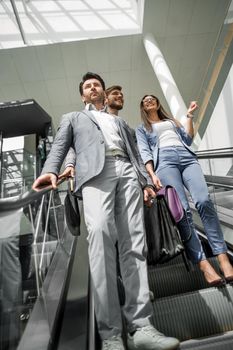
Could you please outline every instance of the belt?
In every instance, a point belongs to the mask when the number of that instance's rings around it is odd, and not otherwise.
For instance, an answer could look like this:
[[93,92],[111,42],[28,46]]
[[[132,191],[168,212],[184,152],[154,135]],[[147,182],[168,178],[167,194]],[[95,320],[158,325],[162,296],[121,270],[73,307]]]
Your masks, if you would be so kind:
[[123,152],[125,151],[118,149],[113,149],[111,150],[106,151],[106,157],[117,157],[117,156],[121,157],[128,158],[127,154]]

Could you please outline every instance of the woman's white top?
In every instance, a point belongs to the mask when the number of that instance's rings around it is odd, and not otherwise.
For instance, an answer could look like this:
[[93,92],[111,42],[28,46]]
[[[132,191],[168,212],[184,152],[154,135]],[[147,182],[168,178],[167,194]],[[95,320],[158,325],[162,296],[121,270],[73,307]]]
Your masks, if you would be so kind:
[[159,148],[177,146],[183,146],[182,142],[181,142],[179,137],[175,130],[175,127],[171,121],[166,120],[166,121],[157,122],[152,124],[152,128],[154,132],[156,132],[158,138],[159,144]]

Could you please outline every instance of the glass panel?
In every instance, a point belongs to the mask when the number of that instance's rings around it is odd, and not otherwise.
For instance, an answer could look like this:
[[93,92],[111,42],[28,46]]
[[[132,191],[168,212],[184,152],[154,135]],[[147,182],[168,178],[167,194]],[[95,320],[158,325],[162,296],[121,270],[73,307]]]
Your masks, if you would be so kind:
[[[42,201],[36,201],[24,208],[12,211],[0,213],[0,225],[1,229],[0,250],[0,288],[1,292],[0,297],[0,350],[12,350],[16,349],[23,334],[32,313],[34,305],[38,297],[45,305],[52,304],[48,307],[45,307],[48,323],[54,320],[53,312],[55,313],[59,300],[68,266],[66,259],[70,257],[73,238],[70,233],[66,228],[66,224],[64,216],[63,194],[56,191],[47,194],[43,196]],[[50,280],[53,275],[57,276],[58,272],[62,282],[56,288],[55,294],[52,294]],[[60,267],[57,261],[52,268],[53,260],[60,250],[58,261],[64,261]]]
[[[206,179],[209,191],[210,196],[215,206],[220,222],[221,226],[226,242],[233,246],[233,158],[229,153],[224,156],[224,151],[220,159],[218,155],[212,157],[208,160],[208,151],[206,151],[206,155],[204,159],[203,158],[199,160],[201,166]],[[190,205],[191,205],[193,213],[193,218],[196,225],[204,231],[204,229],[200,217],[197,212],[192,201],[191,197],[189,196]],[[212,152],[210,150],[209,154]]]
[[205,175],[225,176],[233,177],[233,159],[231,158],[218,158],[216,159],[200,159],[199,161],[201,165],[203,171]]
[[3,139],[3,152],[2,181],[1,198],[10,197],[19,195],[25,192],[30,189],[35,177],[36,161],[36,139],[35,135],[28,135],[23,138],[23,143],[21,142],[21,148],[14,148],[17,147],[19,138]]

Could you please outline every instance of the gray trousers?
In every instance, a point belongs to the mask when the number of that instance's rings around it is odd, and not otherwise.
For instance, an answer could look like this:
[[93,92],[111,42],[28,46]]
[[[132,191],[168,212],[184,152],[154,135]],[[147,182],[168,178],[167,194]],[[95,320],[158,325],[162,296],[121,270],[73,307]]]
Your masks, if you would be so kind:
[[105,165],[101,174],[91,180],[84,185],[82,190],[85,222],[88,230],[89,254],[89,259],[92,282],[93,282],[95,310],[99,332],[102,339],[107,339],[114,335],[120,335],[122,330],[121,312],[118,295],[117,284],[116,250],[115,245],[118,240],[119,258],[122,278],[125,289],[126,298],[123,312],[126,319],[129,331],[150,324],[149,318],[152,312],[152,307],[149,298],[149,292],[146,261],[145,256],[145,240],[143,214],[143,194],[135,172],[131,164],[127,158],[117,157],[106,157]]

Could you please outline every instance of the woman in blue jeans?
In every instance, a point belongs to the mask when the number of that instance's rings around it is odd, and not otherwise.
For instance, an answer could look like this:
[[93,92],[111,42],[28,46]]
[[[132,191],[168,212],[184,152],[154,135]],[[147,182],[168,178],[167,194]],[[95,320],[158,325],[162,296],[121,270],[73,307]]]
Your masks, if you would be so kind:
[[230,263],[226,253],[227,249],[217,215],[212,202],[210,199],[207,186],[202,171],[195,154],[189,146],[191,145],[194,133],[192,118],[193,118],[193,113],[198,107],[195,101],[191,102],[187,114],[187,121],[185,129],[178,120],[168,115],[160,103],[158,98],[153,95],[145,95],[140,104],[142,123],[136,130],[136,134],[139,151],[144,162],[147,170],[155,186],[158,190],[163,186],[170,185],[175,188],[180,198],[186,214],[179,224],[179,228],[183,239],[190,237],[186,244],[187,253],[190,259],[193,263],[198,264],[206,280],[210,285],[217,286],[226,282],[217,273],[212,266],[207,260],[193,223],[192,216],[185,190],[188,190],[191,196],[203,223],[208,240],[213,253],[218,259],[222,273],[227,281],[233,281],[233,268]]

